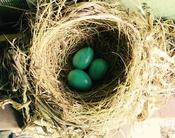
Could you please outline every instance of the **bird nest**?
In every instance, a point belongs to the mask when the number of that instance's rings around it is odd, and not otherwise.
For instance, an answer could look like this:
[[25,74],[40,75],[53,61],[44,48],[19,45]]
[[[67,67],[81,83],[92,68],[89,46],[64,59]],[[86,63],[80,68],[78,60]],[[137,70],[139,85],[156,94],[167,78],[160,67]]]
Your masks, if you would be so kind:
[[[139,13],[129,13],[117,6],[112,6],[103,2],[87,2],[71,6],[54,8],[49,3],[46,8],[42,8],[42,13],[39,9],[33,29],[29,52],[27,54],[19,49],[15,49],[13,56],[17,73],[18,81],[14,82],[18,86],[17,90],[23,94],[23,106],[22,108],[28,123],[37,119],[41,119],[52,124],[52,128],[63,129],[59,135],[67,134],[72,135],[75,133],[85,135],[104,135],[114,129],[117,129],[126,124],[131,124],[136,120],[142,120],[148,117],[148,113],[149,103],[152,103],[154,97],[168,95],[174,90],[175,82],[175,63],[173,55],[174,47],[172,37],[174,27],[169,23],[164,24],[157,20],[153,20],[150,16],[142,15]],[[90,45],[98,56],[106,59],[109,63],[109,70],[105,77],[101,82],[96,84],[90,91],[81,92],[70,89],[67,84],[67,74],[72,68],[72,56],[80,49],[88,45]],[[171,34],[169,29],[171,27]]]

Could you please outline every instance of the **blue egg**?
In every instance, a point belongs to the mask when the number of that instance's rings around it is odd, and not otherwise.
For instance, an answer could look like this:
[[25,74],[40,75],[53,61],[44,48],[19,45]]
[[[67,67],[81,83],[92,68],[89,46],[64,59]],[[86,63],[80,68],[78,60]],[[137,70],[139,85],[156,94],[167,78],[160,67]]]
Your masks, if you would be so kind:
[[90,47],[86,47],[81,49],[77,52],[76,53],[73,57],[73,66],[78,69],[82,69],[82,70],[87,68],[90,64],[92,61],[94,57],[94,50]]
[[105,59],[98,58],[94,60],[90,66],[89,71],[89,75],[93,80],[97,81],[103,78],[106,73],[108,70],[108,65],[107,61],[103,60]]
[[68,75],[68,83],[70,87],[76,89],[76,90],[85,91],[90,90],[92,87],[92,83],[91,79],[87,73],[82,70],[76,69],[72,70]]

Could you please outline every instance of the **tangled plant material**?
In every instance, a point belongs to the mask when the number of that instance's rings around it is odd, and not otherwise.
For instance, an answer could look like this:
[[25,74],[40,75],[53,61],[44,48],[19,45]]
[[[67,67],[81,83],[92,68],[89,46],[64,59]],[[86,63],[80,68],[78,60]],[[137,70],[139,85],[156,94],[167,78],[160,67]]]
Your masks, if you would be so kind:
[[[30,106],[24,109],[28,121],[33,120],[40,119],[50,123],[53,129],[58,128],[60,136],[88,136],[92,135],[98,137],[108,135],[112,130],[116,130],[125,125],[129,125],[138,120],[142,120],[148,117],[148,111],[149,107],[153,102],[156,97],[163,96],[167,97],[175,91],[175,57],[174,52],[175,48],[174,40],[175,28],[171,22],[162,23],[158,20],[154,20],[149,16],[144,16],[138,13],[129,13],[118,6],[113,6],[103,2],[90,2],[86,3],[82,3],[64,8],[64,4],[57,9],[53,8],[50,3],[42,11],[38,10],[37,19],[33,27],[33,37],[31,41],[31,47],[27,56],[19,50],[15,52],[14,56],[16,63],[16,68],[18,72],[18,85],[20,85],[19,91],[25,96],[24,103],[30,102]],[[80,93],[71,90],[67,87],[66,78],[66,74],[72,69],[71,58],[74,53],[86,44],[89,44],[93,46],[98,55],[103,57],[107,60],[111,62],[109,74],[101,85],[97,85],[93,90],[85,93]]]

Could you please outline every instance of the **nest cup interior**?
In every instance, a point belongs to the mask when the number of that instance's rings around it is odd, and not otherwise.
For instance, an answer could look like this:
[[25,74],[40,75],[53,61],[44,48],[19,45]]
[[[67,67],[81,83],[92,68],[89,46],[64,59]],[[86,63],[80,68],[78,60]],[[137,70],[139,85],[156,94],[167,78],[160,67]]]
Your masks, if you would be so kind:
[[[116,91],[118,85],[125,81],[127,75],[127,71],[130,61],[131,61],[132,53],[130,45],[128,42],[128,37],[124,32],[120,32],[117,28],[112,27],[107,23],[100,23],[102,24],[94,23],[89,23],[88,25],[79,27],[79,29],[83,28],[83,31],[87,34],[84,34],[79,39],[75,44],[68,46],[70,47],[66,53],[68,53],[68,56],[65,56],[64,59],[66,61],[60,76],[61,76],[61,81],[65,89],[62,91],[67,91],[67,94],[72,94],[74,98],[89,102],[96,102],[113,95]],[[102,58],[106,60],[108,62],[109,66],[108,70],[103,79],[97,82],[93,82],[94,84],[92,89],[91,90],[82,92],[68,87],[67,76],[70,71],[74,68],[72,64],[72,59],[76,52],[82,48],[89,46],[93,48],[95,54],[95,58]]]

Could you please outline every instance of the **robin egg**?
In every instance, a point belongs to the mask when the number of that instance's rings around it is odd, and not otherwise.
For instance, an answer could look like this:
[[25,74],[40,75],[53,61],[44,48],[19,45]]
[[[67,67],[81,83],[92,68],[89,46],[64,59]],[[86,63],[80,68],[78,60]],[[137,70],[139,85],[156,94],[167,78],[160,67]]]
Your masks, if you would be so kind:
[[91,79],[87,73],[82,70],[77,69],[73,69],[75,70],[70,71],[68,75],[68,82],[69,86],[77,90],[84,91],[90,90],[92,87],[92,83]]
[[94,50],[90,47],[86,47],[81,49],[77,52],[76,53],[73,57],[73,66],[78,69],[85,69],[89,66],[93,59],[94,55]]
[[89,75],[92,79],[96,81],[102,79],[106,73],[108,69],[108,65],[107,61],[101,58],[98,58],[94,60],[90,66],[89,71]]

